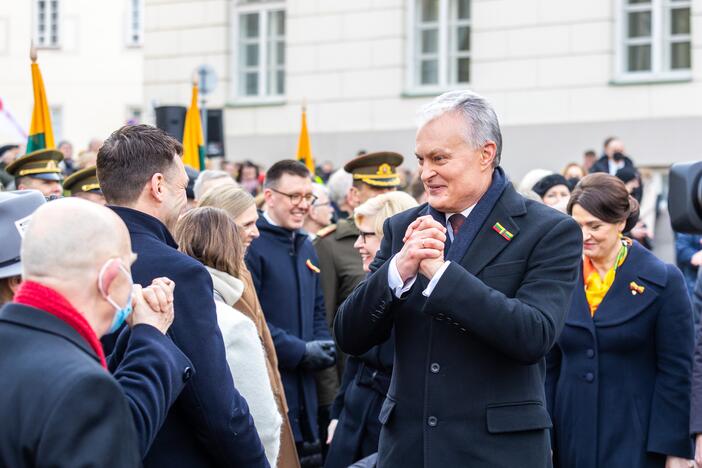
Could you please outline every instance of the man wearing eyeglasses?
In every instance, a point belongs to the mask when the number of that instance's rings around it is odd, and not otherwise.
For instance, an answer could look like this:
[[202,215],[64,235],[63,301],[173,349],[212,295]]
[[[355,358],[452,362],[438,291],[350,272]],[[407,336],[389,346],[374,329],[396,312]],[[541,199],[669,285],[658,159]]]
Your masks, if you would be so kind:
[[316,199],[311,205],[302,227],[307,233],[311,241],[315,240],[319,231],[331,224],[332,216],[334,210],[331,203],[328,190],[323,184],[313,183],[311,188]]
[[246,260],[272,336],[278,357],[279,365],[289,409],[288,413],[303,467],[322,466],[317,416],[317,392],[314,377],[314,372],[334,366],[335,360],[335,349],[326,321],[323,293],[319,281],[319,264],[316,253],[308,236],[302,229],[305,218],[316,199],[308,169],[298,161],[284,160],[276,163],[267,172],[264,187],[264,211],[257,224],[261,236],[252,242],[247,252]]

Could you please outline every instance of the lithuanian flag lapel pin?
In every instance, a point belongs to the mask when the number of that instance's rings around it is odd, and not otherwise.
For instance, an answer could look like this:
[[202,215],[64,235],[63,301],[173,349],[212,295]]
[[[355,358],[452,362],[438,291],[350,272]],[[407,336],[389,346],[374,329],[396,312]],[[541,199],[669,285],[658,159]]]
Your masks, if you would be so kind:
[[637,284],[637,283],[632,281],[629,285],[629,289],[630,289],[632,295],[643,294],[645,290],[645,287]]
[[509,231],[498,222],[493,225],[492,229],[508,241],[511,241],[514,236],[514,234]]
[[307,259],[306,264],[306,265],[309,269],[315,273],[320,273],[320,269],[312,263],[310,259]]

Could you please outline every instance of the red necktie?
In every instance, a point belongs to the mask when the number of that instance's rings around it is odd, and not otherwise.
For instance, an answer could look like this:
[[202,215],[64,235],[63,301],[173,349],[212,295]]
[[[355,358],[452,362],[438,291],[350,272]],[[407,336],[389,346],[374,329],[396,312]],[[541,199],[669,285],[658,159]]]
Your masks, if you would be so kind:
[[449,217],[449,222],[452,227],[454,238],[456,237],[461,227],[465,223],[466,218],[463,214],[459,213],[455,213]]

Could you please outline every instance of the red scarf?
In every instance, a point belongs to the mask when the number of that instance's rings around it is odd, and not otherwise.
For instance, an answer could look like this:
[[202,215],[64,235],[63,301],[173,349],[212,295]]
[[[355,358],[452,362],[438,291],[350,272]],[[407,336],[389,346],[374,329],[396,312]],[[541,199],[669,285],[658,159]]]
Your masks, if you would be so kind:
[[104,352],[101,344],[97,336],[83,315],[78,312],[62,295],[52,289],[38,283],[31,281],[23,281],[13,299],[14,302],[36,308],[51,314],[63,321],[77,331],[85,340],[95,352],[99,358],[102,366],[107,369]]

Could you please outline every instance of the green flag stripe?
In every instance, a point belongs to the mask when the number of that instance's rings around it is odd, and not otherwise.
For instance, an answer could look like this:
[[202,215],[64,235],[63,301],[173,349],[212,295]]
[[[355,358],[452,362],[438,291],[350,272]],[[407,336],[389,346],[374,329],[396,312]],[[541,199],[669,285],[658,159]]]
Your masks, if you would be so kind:
[[205,169],[205,158],[206,156],[205,147],[201,145],[199,146],[198,146],[199,166],[199,170],[201,171]]
[[37,133],[39,134],[30,135],[28,138],[26,153],[30,153],[34,151],[46,148],[45,135],[44,133]]

